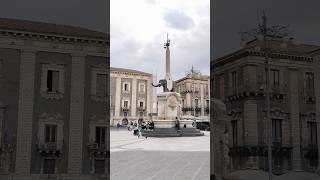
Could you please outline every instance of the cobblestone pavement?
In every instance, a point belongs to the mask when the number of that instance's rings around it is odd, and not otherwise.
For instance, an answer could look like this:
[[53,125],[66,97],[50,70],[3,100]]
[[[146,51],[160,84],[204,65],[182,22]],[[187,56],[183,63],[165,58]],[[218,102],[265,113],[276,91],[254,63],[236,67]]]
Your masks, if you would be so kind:
[[131,132],[124,130],[112,130],[110,134],[111,136],[110,148],[111,152],[111,180],[209,180],[210,164],[210,136],[209,132],[205,132],[205,136],[197,137],[183,137],[161,138],[137,138],[137,136],[133,136]]

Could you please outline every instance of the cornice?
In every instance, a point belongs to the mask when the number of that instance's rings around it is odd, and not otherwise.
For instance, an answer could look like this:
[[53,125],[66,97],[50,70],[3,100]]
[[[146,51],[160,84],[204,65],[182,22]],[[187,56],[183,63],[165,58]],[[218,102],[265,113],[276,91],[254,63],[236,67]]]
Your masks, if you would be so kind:
[[110,41],[109,41],[106,39],[100,39],[81,37],[71,36],[55,35],[57,34],[42,33],[28,32],[22,31],[8,30],[0,29],[0,35],[2,35],[10,37],[16,37],[26,39],[45,40],[58,42],[73,43],[89,44],[93,44],[110,45]]

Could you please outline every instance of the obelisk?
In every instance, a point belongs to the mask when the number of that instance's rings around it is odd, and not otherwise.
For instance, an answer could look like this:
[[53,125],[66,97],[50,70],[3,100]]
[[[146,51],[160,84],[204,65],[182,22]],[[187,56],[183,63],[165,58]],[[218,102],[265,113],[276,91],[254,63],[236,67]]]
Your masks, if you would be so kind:
[[165,78],[167,85],[167,90],[170,92],[173,88],[173,84],[171,76],[170,65],[170,47],[169,49],[170,43],[170,39],[168,37],[168,33],[167,36],[167,42],[165,43],[165,47],[164,47],[166,50],[166,71]]

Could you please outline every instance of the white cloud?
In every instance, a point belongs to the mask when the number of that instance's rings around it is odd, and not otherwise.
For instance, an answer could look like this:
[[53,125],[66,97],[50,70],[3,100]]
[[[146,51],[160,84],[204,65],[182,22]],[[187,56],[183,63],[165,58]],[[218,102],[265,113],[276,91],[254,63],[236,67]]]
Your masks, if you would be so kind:
[[184,76],[186,71],[191,69],[192,64],[204,74],[209,74],[210,52],[210,11],[210,0],[116,0],[111,0],[111,65],[115,67],[121,67],[139,70],[151,73],[157,74],[159,79],[164,77],[165,61],[165,51],[162,46],[166,39],[166,33],[168,33],[171,40],[171,64],[172,75],[175,80]]

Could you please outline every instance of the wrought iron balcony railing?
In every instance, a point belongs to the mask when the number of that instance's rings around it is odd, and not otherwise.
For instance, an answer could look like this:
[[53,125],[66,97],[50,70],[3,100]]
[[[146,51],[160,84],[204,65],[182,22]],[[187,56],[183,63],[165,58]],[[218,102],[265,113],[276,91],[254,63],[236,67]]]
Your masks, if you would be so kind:
[[41,152],[51,152],[60,151],[60,153],[63,149],[63,141],[49,142],[41,141],[37,143],[38,150]]
[[89,142],[88,145],[89,150],[92,151],[100,152],[104,152],[108,151],[108,148],[106,144],[101,144],[94,142]]

